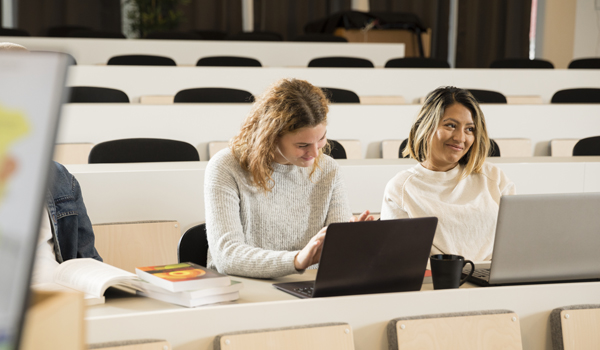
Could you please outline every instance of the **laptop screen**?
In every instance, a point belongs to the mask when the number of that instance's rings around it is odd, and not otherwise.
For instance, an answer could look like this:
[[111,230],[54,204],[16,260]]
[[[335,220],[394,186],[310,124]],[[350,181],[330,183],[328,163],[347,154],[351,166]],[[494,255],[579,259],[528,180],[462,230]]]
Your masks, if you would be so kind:
[[62,102],[67,65],[67,59],[64,55],[51,53],[34,53],[2,51],[0,55],[0,262],[2,269],[0,276],[0,350],[17,349],[29,292],[29,285],[45,195],[49,168],[52,154],[60,106]]

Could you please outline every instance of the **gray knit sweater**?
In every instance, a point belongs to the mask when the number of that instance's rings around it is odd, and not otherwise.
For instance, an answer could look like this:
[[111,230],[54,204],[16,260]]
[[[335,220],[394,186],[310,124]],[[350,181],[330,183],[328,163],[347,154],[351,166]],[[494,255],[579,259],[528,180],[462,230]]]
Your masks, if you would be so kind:
[[230,149],[224,149],[216,154],[207,165],[204,186],[207,233],[209,246],[208,265],[222,273],[259,278],[274,278],[299,272],[294,267],[294,257],[321,228],[331,223],[348,221],[351,215],[346,193],[337,162],[328,156],[323,156],[320,162],[320,168],[309,178],[311,168],[304,168],[292,165],[273,164],[274,170],[272,176],[275,185],[271,192],[265,193],[252,184],[249,173],[241,168]]

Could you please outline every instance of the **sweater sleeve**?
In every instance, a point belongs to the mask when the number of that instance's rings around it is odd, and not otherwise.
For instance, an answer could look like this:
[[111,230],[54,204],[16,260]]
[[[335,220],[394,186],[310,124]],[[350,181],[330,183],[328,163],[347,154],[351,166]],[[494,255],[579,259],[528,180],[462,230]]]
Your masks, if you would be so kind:
[[343,222],[347,222],[351,218],[352,214],[347,195],[346,187],[341,174],[338,167],[336,173],[335,180],[334,180],[332,193],[331,200],[329,204],[325,226],[329,225],[331,223]]
[[207,167],[205,178],[205,201],[207,236],[212,263],[220,273],[259,278],[274,278],[300,272],[294,268],[294,259],[298,251],[278,251],[262,249],[247,244],[243,230],[240,213],[240,196],[238,184],[232,170],[228,168],[227,163],[214,162]]
[[387,185],[384,194],[383,201],[381,211],[381,220],[400,219],[405,218],[409,218],[408,213],[404,210],[403,203],[403,196],[402,196],[404,181],[398,181],[401,180],[397,176],[390,180]]

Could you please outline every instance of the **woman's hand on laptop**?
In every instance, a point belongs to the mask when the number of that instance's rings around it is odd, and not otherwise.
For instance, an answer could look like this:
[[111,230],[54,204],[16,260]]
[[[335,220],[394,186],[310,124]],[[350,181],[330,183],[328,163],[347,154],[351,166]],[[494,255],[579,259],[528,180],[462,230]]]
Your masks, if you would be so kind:
[[316,235],[312,237],[308,244],[297,254],[294,260],[294,263],[296,270],[303,270],[314,264],[319,262],[322,250],[323,242],[326,233],[327,227],[323,227]]
[[373,221],[374,219],[374,217],[370,215],[369,216],[370,212],[369,210],[365,210],[357,219],[357,217],[353,215],[349,220],[350,222],[367,221]]

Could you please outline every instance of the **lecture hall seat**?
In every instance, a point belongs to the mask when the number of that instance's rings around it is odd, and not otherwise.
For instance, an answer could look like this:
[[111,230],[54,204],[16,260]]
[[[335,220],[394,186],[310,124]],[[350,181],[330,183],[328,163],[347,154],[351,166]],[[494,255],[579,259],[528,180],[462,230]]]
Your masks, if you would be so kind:
[[469,350],[492,349],[503,349],[522,350],[522,344],[519,318],[514,312],[507,310],[482,310],[484,311],[463,312],[402,317],[391,320],[387,327],[388,350],[411,349],[454,349]]
[[322,324],[313,324],[288,327],[253,330],[246,330],[221,334],[216,336],[213,343],[215,350],[304,350],[308,349],[315,350],[354,350],[354,342],[352,328],[348,323],[324,323]]

